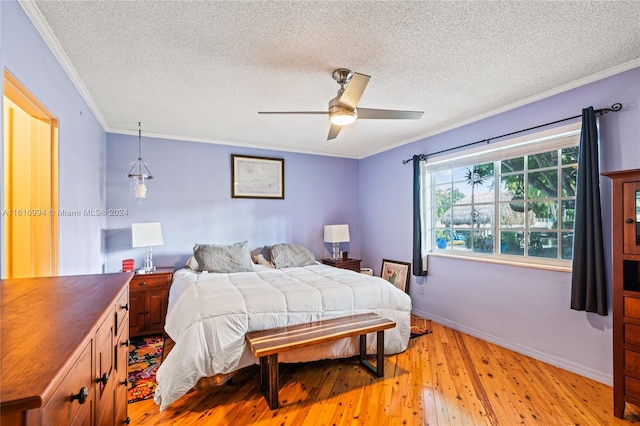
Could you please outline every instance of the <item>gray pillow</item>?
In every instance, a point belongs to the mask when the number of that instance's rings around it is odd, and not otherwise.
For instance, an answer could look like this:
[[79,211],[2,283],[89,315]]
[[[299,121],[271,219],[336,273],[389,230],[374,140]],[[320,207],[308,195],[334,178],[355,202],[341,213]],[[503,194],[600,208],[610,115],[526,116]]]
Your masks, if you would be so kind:
[[191,256],[187,261],[185,265],[185,268],[190,269],[195,271],[199,271],[200,269],[198,263],[195,259],[194,256]]
[[220,273],[242,272],[253,271],[251,256],[247,246],[246,240],[245,242],[228,245],[200,244],[196,244],[193,251],[195,259],[199,266],[199,271],[215,272]]
[[301,245],[289,244],[276,244],[271,249],[271,261],[275,264],[276,268],[281,268],[303,266],[311,265],[315,263],[315,256],[309,249]]
[[273,246],[267,246],[265,245],[262,250],[261,253],[265,259],[266,260],[270,262],[272,262],[271,255],[271,250]]

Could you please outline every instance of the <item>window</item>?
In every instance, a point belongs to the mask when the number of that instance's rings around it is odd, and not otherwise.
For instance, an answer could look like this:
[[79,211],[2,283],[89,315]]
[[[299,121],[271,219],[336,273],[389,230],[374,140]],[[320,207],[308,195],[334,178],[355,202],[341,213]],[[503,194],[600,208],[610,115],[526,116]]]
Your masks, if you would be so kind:
[[431,252],[435,253],[564,267],[571,267],[579,135],[579,129],[573,125],[488,146],[480,150],[467,151],[445,158],[430,159],[422,169],[425,190],[424,223],[433,231],[425,233],[430,239]]

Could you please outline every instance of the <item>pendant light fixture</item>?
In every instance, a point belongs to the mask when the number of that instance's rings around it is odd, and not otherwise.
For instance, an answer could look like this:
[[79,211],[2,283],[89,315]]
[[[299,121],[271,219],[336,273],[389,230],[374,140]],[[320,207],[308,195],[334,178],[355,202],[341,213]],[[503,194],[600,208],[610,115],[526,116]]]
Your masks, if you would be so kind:
[[149,188],[149,180],[153,178],[146,164],[142,159],[141,152],[141,122],[138,122],[139,129],[138,136],[138,157],[128,173],[128,177],[130,181],[130,189],[138,201],[139,204],[142,204],[147,195]]

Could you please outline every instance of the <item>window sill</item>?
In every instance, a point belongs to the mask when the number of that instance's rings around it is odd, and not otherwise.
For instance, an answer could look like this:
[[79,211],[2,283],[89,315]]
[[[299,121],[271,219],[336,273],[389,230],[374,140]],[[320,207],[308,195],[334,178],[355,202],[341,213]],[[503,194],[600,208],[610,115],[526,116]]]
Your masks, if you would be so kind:
[[458,255],[440,252],[431,252],[427,255],[431,256],[471,261],[472,261],[505,265],[511,266],[522,267],[545,270],[560,272],[566,272],[571,273],[573,269],[569,266],[540,264],[518,261],[501,258],[492,258],[486,257]]

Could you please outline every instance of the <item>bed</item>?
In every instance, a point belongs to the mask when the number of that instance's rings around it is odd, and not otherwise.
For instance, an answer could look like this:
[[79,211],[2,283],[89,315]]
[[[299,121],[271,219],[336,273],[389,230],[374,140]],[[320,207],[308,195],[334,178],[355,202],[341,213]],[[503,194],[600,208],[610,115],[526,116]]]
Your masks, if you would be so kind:
[[[245,334],[250,331],[290,325],[360,313],[374,312],[396,322],[396,327],[385,332],[385,355],[399,353],[407,348],[410,332],[411,299],[408,295],[381,278],[320,264],[308,258],[305,262],[280,262],[273,264],[255,264],[251,261],[242,267],[240,272],[204,272],[185,268],[175,272],[170,292],[165,331],[176,344],[158,369],[156,378],[158,383],[154,399],[161,411],[192,389],[201,378],[230,373],[258,362],[245,342]],[[304,362],[317,360],[350,357],[358,354],[358,337],[289,351],[281,356],[280,362]],[[375,353],[375,335],[367,336],[367,352]],[[301,266],[287,266],[292,263]]]

